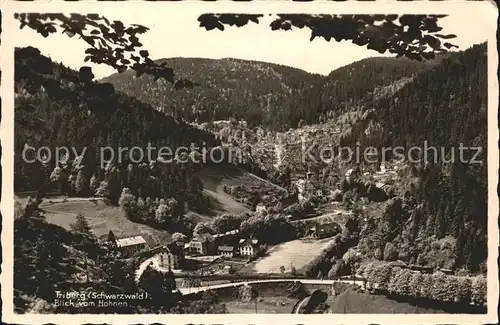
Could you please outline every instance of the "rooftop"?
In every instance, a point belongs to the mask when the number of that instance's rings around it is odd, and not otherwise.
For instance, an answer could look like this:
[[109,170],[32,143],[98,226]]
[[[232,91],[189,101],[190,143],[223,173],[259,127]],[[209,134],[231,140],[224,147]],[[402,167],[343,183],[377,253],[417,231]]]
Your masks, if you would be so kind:
[[199,234],[195,235],[191,241],[199,241],[201,242],[212,241],[215,236],[208,233],[202,233],[204,234]]
[[256,245],[258,244],[258,240],[256,239],[240,239],[239,244],[241,245],[245,244],[246,245]]
[[146,244],[146,242],[142,236],[136,236],[134,237],[129,237],[116,240],[116,243],[118,247],[124,247],[131,246],[135,245]]
[[225,251],[232,252],[234,251],[234,247],[232,246],[219,246],[218,249],[220,251]]

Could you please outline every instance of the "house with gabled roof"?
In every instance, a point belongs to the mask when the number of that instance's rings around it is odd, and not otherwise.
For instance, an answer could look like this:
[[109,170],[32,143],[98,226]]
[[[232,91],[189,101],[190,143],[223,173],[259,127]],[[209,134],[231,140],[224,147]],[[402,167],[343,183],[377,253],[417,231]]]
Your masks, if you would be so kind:
[[241,256],[252,256],[256,255],[258,248],[258,240],[256,239],[240,239],[239,244],[239,252]]
[[222,256],[232,257],[234,256],[235,248],[236,247],[232,246],[220,245],[222,246],[218,246],[218,254]]
[[179,268],[179,264],[184,258],[184,253],[183,248],[176,243],[172,242],[167,245],[160,248],[158,254],[156,255],[158,260],[158,265],[163,268],[171,269],[175,269]]
[[205,233],[201,234],[196,234],[193,238],[189,243],[188,246],[188,250],[190,254],[207,255],[213,253],[214,249],[214,243],[215,239],[214,239],[213,235],[212,235],[208,233]]
[[115,242],[117,247],[119,251],[127,255],[132,255],[141,251],[147,248],[147,244],[145,240],[142,236],[133,236],[135,237],[130,237],[118,239]]

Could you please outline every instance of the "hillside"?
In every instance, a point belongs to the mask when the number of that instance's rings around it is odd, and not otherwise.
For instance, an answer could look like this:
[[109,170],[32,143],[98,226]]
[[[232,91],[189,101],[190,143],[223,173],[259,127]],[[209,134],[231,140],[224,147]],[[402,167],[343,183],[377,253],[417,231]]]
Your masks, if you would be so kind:
[[171,58],[158,60],[157,62],[166,62],[180,78],[188,79],[199,84],[193,88],[177,91],[170,85],[162,81],[155,81],[149,76],[134,77],[134,72],[128,71],[122,74],[114,74],[102,80],[113,84],[118,89],[145,102],[166,113],[179,116],[189,121],[196,121],[200,123],[217,120],[226,120],[232,117],[246,120],[251,127],[258,126],[276,130],[286,130],[297,127],[299,123],[313,123],[326,119],[328,110],[335,110],[361,98],[367,93],[372,91],[377,87],[382,87],[398,79],[410,76],[428,65],[404,59],[384,58],[368,58],[337,69],[327,77],[313,74],[294,68],[269,63],[234,59]]
[[[422,72],[392,95],[363,103],[366,110],[376,112],[359,121],[341,140],[341,145],[351,147],[360,141],[361,147],[372,146],[377,148],[402,146],[406,150],[415,146],[424,149],[427,140],[427,146],[436,148],[437,156],[431,148],[428,156],[412,157],[417,163],[408,163],[409,156],[404,157],[411,168],[402,174],[400,181],[393,185],[401,193],[400,201],[392,201],[386,210],[387,219],[382,218],[374,228],[367,229],[365,245],[369,247],[378,246],[382,252],[388,247],[394,247],[399,253],[399,257],[423,264],[443,265],[453,268],[463,266],[473,271],[484,270],[481,265],[486,260],[487,244],[487,170],[486,165],[487,149],[487,67],[486,44],[480,44],[461,52],[454,53],[426,71]],[[464,147],[481,147],[483,151],[472,161],[477,150],[465,150],[462,159],[459,155],[459,148],[462,143]],[[396,158],[388,154],[387,159]],[[370,128],[377,132],[367,132]]]
[[116,88],[169,114],[180,116],[186,120],[202,122],[224,119],[231,117],[238,119],[243,118],[253,125],[265,125],[276,128],[284,126],[279,124],[274,114],[280,114],[283,109],[288,107],[293,100],[304,88],[316,83],[323,78],[318,75],[313,75],[301,70],[284,66],[262,62],[233,59],[228,58],[217,60],[197,58],[173,58],[160,60],[156,62],[166,62],[169,67],[173,68],[176,75],[181,78],[190,80],[200,84],[192,89],[178,91],[165,82],[159,81],[155,82],[151,76],[142,76],[137,79],[132,71],[107,77],[103,81],[113,83]]
[[[16,207],[14,218],[14,302],[16,313],[62,313],[95,312],[95,308],[76,303],[74,306],[54,305],[56,297],[55,289],[65,292],[81,292],[98,291],[109,294],[114,293],[133,292],[135,286],[132,275],[133,266],[126,261],[117,258],[96,242],[95,238],[81,229],[69,231],[64,228],[46,221],[43,212],[37,208],[33,201],[22,202],[15,200]],[[137,307],[131,304],[119,310],[124,313],[137,311]],[[97,312],[104,313],[118,312],[116,308],[101,308]]]
[[410,77],[420,71],[429,67],[433,61],[425,63],[404,58],[370,57],[339,68],[331,72],[325,79],[320,89],[321,111],[331,111],[330,114],[334,115],[345,110],[351,105],[355,105],[366,96],[376,92],[378,89],[388,85],[400,79]]
[[[85,101],[72,97],[84,92],[89,92],[94,88],[99,89],[97,83],[81,84],[81,74],[56,63],[45,57],[36,49],[29,47],[16,50],[16,102],[15,153],[15,191],[39,190],[42,185],[46,187],[45,192],[57,187],[62,194],[85,196],[93,195],[100,187],[102,193],[116,203],[123,187],[129,188],[134,195],[152,199],[173,197],[182,208],[186,202],[193,209],[203,210],[201,182],[192,175],[202,165],[191,160],[187,163],[154,164],[149,161],[147,149],[149,143],[153,148],[150,159],[155,160],[161,147],[168,147],[174,154],[179,147],[190,147],[192,143],[209,148],[219,144],[214,135],[163,114],[134,98],[119,92],[97,93],[95,97]],[[53,149],[49,154],[55,157],[54,148],[63,147],[72,148],[57,167],[53,158],[46,164],[24,162],[21,154],[26,143],[34,147],[46,146]],[[51,131],[44,137],[36,137],[20,121],[37,121],[37,119],[45,121]],[[127,151],[135,145],[141,149],[144,156]],[[82,151],[86,149],[84,157],[78,157]],[[125,149],[119,157],[119,148]],[[45,86],[39,85],[41,79]]]
[[[390,186],[401,205],[391,201],[376,209],[378,218],[373,225],[368,226],[361,247],[371,254],[377,249],[383,254],[385,247],[392,247],[401,253],[399,257],[414,262],[458,268],[464,267],[474,271],[483,269],[486,249],[487,212],[486,131],[487,84],[486,79],[486,46],[482,44],[463,51],[443,56],[415,73],[378,87],[361,99],[348,98],[351,103],[336,111],[335,115],[326,121],[283,132],[274,132],[261,127],[251,128],[240,122],[222,122],[203,124],[202,128],[212,131],[225,143],[246,153],[247,158],[267,171],[267,177],[276,183],[288,186],[292,174],[312,171],[318,184],[331,189],[342,188],[345,197],[360,197],[362,189],[376,184],[373,174]],[[311,152],[317,159],[322,146],[336,150],[340,146],[355,149],[359,145],[361,151],[368,146],[394,148],[400,146],[406,149],[416,146],[423,149],[425,143],[438,149],[438,162],[434,163],[432,154],[426,161],[410,163],[407,156],[399,171],[392,169],[388,174],[375,175],[381,161],[371,164],[362,161],[360,165],[366,175],[360,184],[367,186],[343,187],[341,181],[347,169],[355,166],[356,162],[326,162],[302,161],[302,139],[310,144],[317,144]],[[470,164],[458,161],[460,143],[467,147],[483,147],[482,153],[476,159],[482,159],[484,164]],[[465,151],[464,159],[472,159],[475,151]],[[385,158],[389,161],[394,158],[390,152]],[[440,249],[429,248],[432,243]]]

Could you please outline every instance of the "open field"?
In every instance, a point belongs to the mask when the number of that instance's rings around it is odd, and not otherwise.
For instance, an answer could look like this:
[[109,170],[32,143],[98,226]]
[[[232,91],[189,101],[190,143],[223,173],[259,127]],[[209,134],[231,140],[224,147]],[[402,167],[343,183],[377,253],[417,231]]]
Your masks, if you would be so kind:
[[281,265],[285,267],[285,272],[291,272],[291,267],[295,267],[296,271],[300,273],[302,268],[311,261],[327,247],[332,240],[332,238],[326,238],[321,240],[305,239],[294,240],[274,246],[268,251],[266,256],[246,266],[241,272],[272,273],[281,273],[280,269]]
[[126,218],[120,208],[106,203],[100,200],[94,202],[86,200],[79,201],[75,200],[61,203],[51,203],[47,200],[41,203],[40,207],[46,211],[45,215],[47,221],[65,228],[69,229],[71,224],[75,222],[77,213],[83,214],[86,218],[92,230],[98,238],[106,238],[111,229],[117,238],[129,237],[130,236],[142,235],[149,245],[152,246],[168,242],[171,234],[166,231],[155,229],[149,226],[132,222]]
[[210,200],[212,212],[214,215],[227,213],[232,214],[237,214],[247,212],[250,210],[243,204],[238,202],[223,190],[225,185],[239,185],[252,184],[256,182],[255,178],[251,177],[246,173],[238,169],[227,169],[208,167],[202,169],[197,175],[203,183],[204,188],[203,192]]

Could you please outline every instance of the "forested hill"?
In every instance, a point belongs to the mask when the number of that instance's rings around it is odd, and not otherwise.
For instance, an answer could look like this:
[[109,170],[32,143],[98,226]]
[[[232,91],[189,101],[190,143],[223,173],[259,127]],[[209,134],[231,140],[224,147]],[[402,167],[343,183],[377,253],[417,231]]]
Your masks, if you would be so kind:
[[[465,265],[472,270],[478,270],[480,263],[485,260],[487,251],[487,150],[487,44],[480,44],[461,52],[454,53],[426,71],[421,72],[410,82],[390,96],[364,102],[364,109],[374,112],[357,123],[341,140],[341,146],[352,146],[359,142],[364,146],[373,146],[377,148],[402,146],[407,150],[414,146],[424,149],[424,141],[438,150],[438,161],[434,162],[432,149],[425,163],[418,164],[409,177],[405,195],[408,199],[404,209],[399,211],[399,220],[390,225],[380,225],[391,229],[389,233],[382,231],[376,233],[386,233],[385,242],[393,242],[400,251],[420,249],[425,250],[429,240],[449,236],[456,239],[457,265]],[[467,163],[476,154],[476,150],[466,150],[461,163],[459,149],[461,143],[466,147],[482,147],[482,152],[474,160],[482,160],[482,164]],[[441,149],[445,149],[443,159]]]
[[[361,142],[366,145],[407,146],[422,145],[425,140],[431,145],[449,148],[458,146],[462,143],[470,145],[482,143],[486,138],[487,100],[487,51],[485,43],[453,54],[414,76],[412,80],[406,83],[389,95],[373,96],[359,103],[365,112],[373,112],[366,114],[364,119],[353,125],[351,132],[342,137],[341,145],[353,145],[357,142]],[[366,132],[368,127],[374,132]]]
[[121,90],[169,114],[174,114],[190,121],[205,122],[215,120],[223,120],[232,117],[238,119],[243,118],[253,125],[264,125],[274,128],[281,127],[283,122],[276,118],[284,110],[288,110],[291,102],[296,98],[305,87],[311,87],[322,80],[322,76],[310,74],[301,70],[280,65],[261,62],[235,59],[222,59],[218,60],[197,58],[170,58],[156,61],[171,67],[178,78],[186,79],[200,84],[191,89],[176,90],[171,85],[159,80],[155,82],[151,76],[145,75],[135,79],[135,72],[129,71],[122,74],[115,74],[103,80],[113,83],[117,89]]
[[114,84],[116,88],[169,114],[177,115],[189,121],[205,122],[215,120],[224,120],[230,117],[243,118],[252,126],[257,125],[276,130],[284,130],[297,127],[300,121],[308,124],[319,122],[333,114],[327,112],[344,107],[347,102],[351,104],[376,88],[385,86],[395,81],[412,75],[429,65],[416,61],[402,59],[374,57],[362,60],[340,68],[325,76],[310,73],[294,68],[269,63],[236,59],[224,59],[218,60],[194,58],[175,58],[158,60],[173,68],[178,77],[198,83],[194,88],[178,90],[163,81],[154,81],[152,77],[146,75],[136,78],[133,71],[112,75],[102,80]]
[[[193,206],[197,206],[201,197],[201,185],[194,175],[195,164],[164,164],[160,167],[149,165],[147,154],[148,143],[157,150],[161,147],[169,147],[174,154],[177,147],[184,146],[189,147],[193,143],[208,147],[215,146],[220,143],[211,133],[203,131],[156,110],[133,97],[105,87],[108,91],[103,92],[100,85],[91,82],[82,87],[80,84],[83,74],[67,68],[50,60],[33,47],[17,48],[15,54],[16,71],[16,80],[15,174],[15,191],[27,191],[38,190],[42,184],[52,183],[54,185],[60,183],[62,191],[84,196],[93,194],[101,185],[104,194],[116,202],[123,187],[127,187],[136,195],[140,194],[144,197],[173,197],[180,203],[188,202]],[[72,151],[66,165],[56,166],[54,158],[46,165],[24,162],[22,155],[25,143],[36,148],[47,146],[55,155],[54,148],[61,147],[74,148],[79,155],[85,147],[87,149],[78,167],[77,159]],[[22,121],[34,122],[43,121],[51,131],[41,138],[31,133],[32,129],[26,128]],[[140,165],[128,166],[129,151],[122,152],[123,159],[119,160],[118,153],[119,148],[130,148],[135,146],[141,148],[144,155],[142,161],[138,151],[133,157],[134,162],[144,162]],[[104,169],[99,158],[107,160],[111,157],[100,157],[101,148],[111,147],[115,154],[113,163]],[[87,93],[85,101],[77,97],[82,91]],[[152,158],[155,159],[159,151],[152,151]],[[57,180],[67,180],[69,176],[69,184]],[[44,80],[44,86],[40,86],[40,80]],[[95,96],[91,97],[91,92],[96,92]]]
[[[321,89],[321,104],[322,110],[338,112],[344,109],[345,105],[354,104],[361,100],[369,93],[373,93],[378,89],[403,78],[407,78],[428,67],[428,64],[417,61],[404,58],[371,57],[371,58],[364,59],[334,70],[326,77]],[[434,62],[434,60],[428,62]]]

